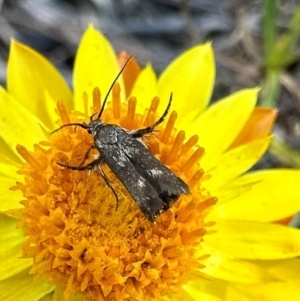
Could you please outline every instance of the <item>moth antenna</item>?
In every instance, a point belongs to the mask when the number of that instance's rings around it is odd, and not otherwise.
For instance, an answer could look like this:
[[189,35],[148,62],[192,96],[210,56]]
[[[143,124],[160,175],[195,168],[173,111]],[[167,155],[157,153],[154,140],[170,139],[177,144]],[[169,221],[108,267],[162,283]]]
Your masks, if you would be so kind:
[[95,113],[91,115],[90,118],[90,122],[94,121],[93,120],[93,117],[98,113]]
[[51,135],[65,127],[72,126],[78,126],[82,128],[87,129],[87,128],[86,124],[82,123],[84,124],[78,123],[71,123],[63,125],[50,133]]
[[132,57],[132,54],[127,60],[124,65],[119,72],[109,88],[108,92],[106,94],[103,104],[99,113],[97,117],[98,121],[99,120],[104,110],[105,105],[109,95],[110,95],[111,90],[112,92],[113,87],[121,75],[128,64]]

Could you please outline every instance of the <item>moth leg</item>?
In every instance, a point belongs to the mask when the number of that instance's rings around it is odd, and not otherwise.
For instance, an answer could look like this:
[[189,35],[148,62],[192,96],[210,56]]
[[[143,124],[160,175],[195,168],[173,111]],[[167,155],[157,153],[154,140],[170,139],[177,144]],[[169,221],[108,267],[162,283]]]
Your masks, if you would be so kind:
[[116,209],[117,211],[119,201],[118,197],[113,187],[111,182],[104,172],[101,167],[101,165],[104,161],[102,157],[100,155],[99,158],[96,159],[87,165],[83,166],[73,166],[65,164],[58,162],[56,163],[60,166],[73,170],[83,171],[84,170],[93,170],[97,165],[100,172],[101,177],[103,178],[107,185],[112,191],[116,199]]
[[145,134],[149,134],[153,132],[156,126],[163,122],[163,121],[167,115],[171,105],[172,99],[172,93],[171,93],[167,107],[164,112],[162,116],[152,125],[142,129],[140,129],[129,134],[134,138],[140,138],[144,136]]
[[93,145],[92,144],[85,154],[83,161],[80,163],[78,167],[81,167],[88,158],[91,151],[92,150],[97,148]]
[[116,200],[116,209],[115,209],[117,212],[119,200],[117,194],[114,189],[111,182],[104,172],[102,168],[101,169],[101,164],[98,165],[98,166],[100,173],[100,174],[106,183],[109,188],[110,188],[114,195]]
[[57,162],[58,165],[64,167],[68,169],[81,171],[86,170],[93,170],[95,167],[103,162],[103,159],[100,157],[98,158],[87,165],[83,166],[76,166],[68,165],[63,163]]

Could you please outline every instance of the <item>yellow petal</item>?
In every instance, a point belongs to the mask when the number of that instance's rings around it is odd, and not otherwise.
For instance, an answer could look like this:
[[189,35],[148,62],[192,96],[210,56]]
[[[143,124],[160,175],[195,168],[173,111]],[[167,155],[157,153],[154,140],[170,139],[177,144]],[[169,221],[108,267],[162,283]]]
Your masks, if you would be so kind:
[[22,161],[18,155],[16,155],[14,150],[9,146],[6,143],[0,135],[0,162],[6,163],[7,164],[11,164],[11,165],[16,167],[20,167]]
[[[41,301],[54,301],[53,297],[53,293],[51,292],[52,293],[45,295],[47,296],[44,296],[38,300]],[[64,301],[66,300],[61,300]]]
[[300,255],[300,231],[296,229],[274,224],[268,224],[244,221],[230,220],[224,220],[218,219],[215,226],[212,229],[216,231],[214,234],[205,236],[205,244],[211,247],[227,253],[237,258],[266,260],[277,259],[292,258]]
[[235,300],[240,301],[251,301],[255,300],[264,301],[276,301],[295,300],[299,300],[300,296],[299,285],[300,284],[292,283],[270,282],[272,283],[265,283],[258,285],[253,286],[233,285],[229,285],[227,295],[225,300],[231,301]]
[[51,63],[42,56],[29,47],[22,44],[16,41],[12,40],[8,64],[7,88],[9,93],[21,102],[19,103],[26,108],[40,120],[42,120],[49,128],[53,128],[52,111],[47,112],[44,105],[45,101],[44,96],[45,91],[48,92],[53,100],[53,108],[55,107],[57,100],[63,100],[68,108],[72,109],[72,97],[71,92],[63,78]]
[[[218,193],[219,203],[211,213],[211,218],[236,219],[263,222],[273,222],[295,214],[296,212],[300,211],[300,191],[298,188],[300,181],[300,170],[279,169],[277,170],[267,170],[250,173],[234,181],[228,186]],[[230,194],[231,201],[225,196]]]
[[[57,286],[54,291],[53,295],[53,299],[50,300],[54,301],[66,301],[66,299],[64,297],[64,291],[61,286]],[[84,299],[81,295],[75,294],[77,295],[72,294],[68,299],[67,301],[85,301]]]
[[249,261],[237,259],[230,255],[217,249],[209,247],[205,244],[201,244],[201,249],[202,254],[205,253],[211,255],[205,261],[205,268],[201,271],[210,276],[219,279],[231,282],[242,283],[260,283],[263,281],[273,281],[277,278],[270,273],[266,272],[265,268],[260,265],[260,262]]
[[53,290],[53,286],[43,281],[34,281],[33,276],[29,275],[29,271],[26,270],[0,282],[0,295],[2,300],[9,301],[37,301],[41,298],[46,295]]
[[264,270],[270,274],[275,278],[278,280],[286,282],[293,281],[298,281],[297,278],[299,274],[300,268],[300,263],[299,259],[295,258],[291,258],[293,259],[284,260],[270,261],[255,261],[255,263],[259,264]]
[[13,209],[20,208],[21,208],[21,206],[19,202],[21,201],[23,196],[22,195],[21,191],[15,191],[12,193],[9,189],[16,184],[16,180],[11,179],[4,176],[0,175],[0,187],[1,191],[0,200],[0,212],[2,212]]
[[210,99],[214,83],[215,73],[215,66],[212,48],[210,43],[194,47],[184,53],[172,62],[161,75],[159,79],[159,94],[162,103],[160,111],[161,113],[166,106],[172,91],[173,97],[172,110],[176,110],[181,118],[178,119],[177,124],[178,128],[184,128],[188,135],[192,135],[195,134],[195,129],[191,125],[192,123],[206,107]]
[[9,95],[7,93],[1,86],[0,89],[0,96],[1,104],[4,109],[0,112],[0,124],[1,132],[0,136],[7,146],[18,156],[16,150],[16,145],[20,143],[31,147],[35,142],[45,139],[45,136],[40,125],[38,125],[43,123],[34,115],[25,108],[15,99]]
[[300,296],[299,277],[300,263],[298,259],[290,259],[292,260],[272,261],[268,261],[260,262],[261,267],[265,269],[267,273],[273,274],[277,279],[274,281],[266,281],[259,284],[248,286],[244,285],[234,284],[230,285],[228,291],[228,300],[232,300],[232,296],[242,296],[248,300],[276,301],[289,300],[299,300]]
[[[141,114],[143,114],[145,110],[145,109],[150,107],[151,101],[158,93],[158,88],[156,75],[151,65],[149,64],[143,69],[142,69],[137,78],[137,79],[134,84],[133,88],[130,95],[136,97],[138,101],[137,104],[137,112]],[[162,105],[160,105],[160,108],[162,108]]]
[[[92,92],[95,87],[99,88],[101,92],[101,97],[103,100],[110,86],[120,70],[117,58],[112,47],[106,38],[99,32],[94,29],[92,25],[90,25],[83,35],[77,53],[74,68],[74,79],[73,77],[74,86],[75,108],[79,110],[84,110],[84,104],[82,98],[84,91],[89,95],[89,99],[91,99]],[[125,97],[125,91],[122,79],[117,82],[119,82],[121,86],[121,101],[124,101]]]
[[[204,280],[206,279],[199,281],[190,281],[186,284],[183,287],[186,292],[194,299],[191,300],[200,301],[223,301],[226,291],[226,282],[221,281],[217,280]],[[180,300],[188,300],[184,298]]]
[[[0,213],[0,259],[1,263],[0,268],[0,284],[1,281],[10,277],[17,273],[21,272],[32,265],[32,259],[25,258],[21,258],[22,254],[21,250],[21,246],[24,241],[24,237],[21,230],[16,230],[16,219],[11,218],[4,215]],[[1,297],[3,295],[0,293]]]
[[13,165],[2,160],[0,160],[0,176],[7,179],[11,179],[15,181],[17,181],[25,178],[17,173],[18,169],[19,171],[20,165],[16,166]]
[[211,166],[204,166],[201,163],[201,167],[212,177],[207,182],[203,182],[204,187],[212,193],[217,195],[217,189],[223,187],[253,166],[261,157],[267,149],[271,141],[271,137],[265,137],[265,138],[257,140],[252,141],[248,144],[242,145],[229,151],[222,155],[215,161],[210,162],[206,161]]
[[206,161],[214,160],[229,147],[238,134],[244,126],[252,112],[256,103],[257,97],[258,89],[246,89],[235,93],[221,100],[209,107],[207,111],[198,119],[194,125],[194,131],[199,135],[199,144],[205,148],[206,153],[201,164],[209,165]]

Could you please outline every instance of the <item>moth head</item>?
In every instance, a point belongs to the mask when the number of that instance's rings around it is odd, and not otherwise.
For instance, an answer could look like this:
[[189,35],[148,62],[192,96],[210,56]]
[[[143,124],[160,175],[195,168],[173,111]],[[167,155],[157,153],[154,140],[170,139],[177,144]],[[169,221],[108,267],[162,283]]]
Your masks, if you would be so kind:
[[95,135],[98,127],[102,125],[103,123],[99,120],[95,119],[97,120],[93,120],[88,124],[84,124],[86,127],[85,128],[89,134]]

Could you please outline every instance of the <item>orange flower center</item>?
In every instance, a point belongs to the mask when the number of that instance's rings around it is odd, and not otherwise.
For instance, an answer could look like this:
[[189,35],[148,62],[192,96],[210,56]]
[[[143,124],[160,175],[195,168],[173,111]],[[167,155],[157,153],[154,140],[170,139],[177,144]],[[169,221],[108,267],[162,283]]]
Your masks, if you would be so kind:
[[[64,286],[66,299],[73,292],[82,294],[86,300],[145,300],[149,298],[158,298],[166,294],[178,293],[181,286],[189,279],[189,275],[199,273],[199,268],[203,267],[203,259],[195,255],[198,247],[206,231],[204,221],[205,216],[210,208],[217,200],[200,189],[203,172],[198,166],[204,150],[197,146],[197,137],[193,136],[186,141],[184,132],[174,130],[174,124],[177,117],[177,112],[171,112],[164,127],[158,126],[155,135],[149,135],[145,142],[151,153],[189,185],[191,194],[182,196],[170,209],[158,216],[154,224],[148,221],[130,195],[112,171],[104,164],[103,168],[119,198],[118,207],[116,211],[116,198],[97,170],[93,171],[79,171],[63,168],[56,163],[61,162],[76,166],[81,164],[87,151],[94,142],[92,137],[82,128],[67,127],[50,136],[48,141],[35,145],[34,152],[30,153],[22,145],[16,148],[26,162],[20,171],[24,176],[24,183],[15,185],[24,193],[23,205],[24,209],[23,218],[21,222],[27,239],[23,249],[24,256],[33,258],[34,264],[31,272],[46,276],[55,283]],[[157,119],[156,111],[160,99],[154,98],[150,108],[143,116],[135,113],[136,99],[130,98],[128,104],[121,104],[118,84],[113,89],[112,98],[101,118],[103,122],[119,125],[129,130],[144,127],[154,123]],[[58,103],[57,110],[61,120],[60,124],[89,122],[88,98],[85,94],[85,113],[74,112],[69,116],[62,102]],[[98,112],[100,107],[100,91],[95,89],[93,95],[92,113]],[[92,161],[94,156],[99,153],[95,149],[84,164]]]

